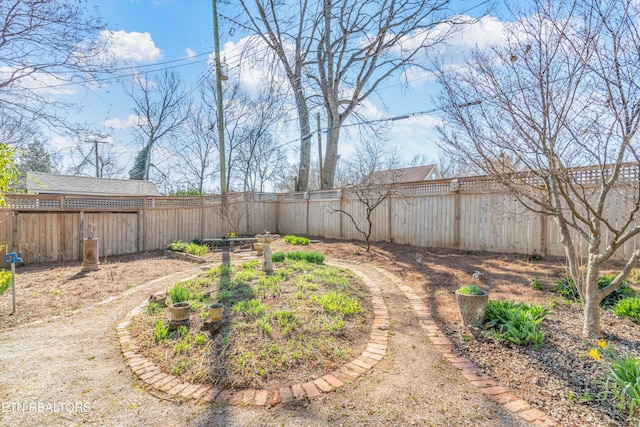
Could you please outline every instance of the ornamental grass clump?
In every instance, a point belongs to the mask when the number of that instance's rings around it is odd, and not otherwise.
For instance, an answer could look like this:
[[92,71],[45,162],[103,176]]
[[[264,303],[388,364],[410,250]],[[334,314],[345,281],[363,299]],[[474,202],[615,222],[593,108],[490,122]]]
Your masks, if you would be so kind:
[[539,323],[545,318],[548,313],[548,309],[536,304],[516,303],[508,301],[490,301],[487,310],[486,315],[493,328],[488,334],[491,338],[501,342],[510,342],[520,346],[533,345],[537,348],[543,347],[544,339],[544,333],[538,329]]

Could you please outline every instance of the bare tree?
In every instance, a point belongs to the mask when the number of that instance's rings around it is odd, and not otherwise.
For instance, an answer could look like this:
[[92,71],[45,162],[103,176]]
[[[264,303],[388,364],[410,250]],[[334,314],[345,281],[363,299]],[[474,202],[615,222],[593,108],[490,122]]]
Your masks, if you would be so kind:
[[0,115],[2,123],[9,121],[18,127],[36,122],[57,127],[65,126],[65,120],[59,112],[71,106],[63,97],[57,96],[66,84],[86,82],[105,70],[97,63],[105,52],[97,43],[105,38],[98,37],[105,25],[96,17],[89,14],[84,1],[42,0],[7,0],[0,2],[0,27],[2,31],[0,42]]
[[[533,9],[507,31],[506,44],[484,52],[475,52],[466,69],[442,71],[439,80],[443,87],[441,101],[446,113],[446,125],[440,130],[445,146],[463,156],[508,189],[527,209],[552,217],[558,226],[570,272],[584,305],[583,334],[586,338],[600,336],[600,302],[620,285],[640,258],[640,247],[632,251],[622,270],[606,289],[598,290],[598,279],[602,264],[627,242],[639,233],[640,192],[637,130],[640,122],[640,64],[637,59],[640,41],[636,20],[638,15],[637,4],[631,0],[579,1],[555,1],[533,0]],[[606,214],[607,207],[621,191],[627,195],[630,208],[612,217]],[[583,166],[589,166],[589,173],[584,172]],[[587,248],[586,254],[580,251],[581,246]]]
[[163,138],[175,135],[188,118],[188,94],[183,90],[181,77],[173,71],[166,70],[154,79],[150,80],[141,75],[135,75],[131,86],[124,86],[125,93],[134,101],[135,105],[133,110],[137,117],[136,130],[143,141],[143,146],[136,159],[133,167],[130,172],[131,179],[149,180],[149,171],[151,166],[152,150]]
[[[273,0],[240,0],[242,15],[236,18],[230,17],[234,21],[240,23],[244,28],[258,37],[277,58],[277,63],[281,66],[289,84],[295,101],[301,138],[299,167],[296,185],[296,191],[307,191],[309,174],[311,150],[311,130],[307,89],[305,85],[307,66],[311,60],[310,56],[317,36],[317,29],[320,7],[320,3],[313,3],[307,0],[303,0],[299,2],[284,2]],[[262,47],[257,46],[255,52]]]
[[180,174],[186,183],[185,187],[188,189],[195,189],[202,194],[205,190],[205,183],[212,180],[219,171],[219,165],[215,156],[219,149],[219,145],[215,128],[211,121],[211,111],[206,111],[202,104],[200,107],[192,106],[190,115],[186,123],[187,131],[185,138],[178,142],[175,147],[176,154],[179,158],[179,168]]
[[307,190],[310,161],[310,138],[309,111],[313,105],[321,105],[327,118],[327,138],[323,169],[323,189],[333,188],[338,158],[338,142],[342,126],[361,103],[377,90],[380,85],[394,75],[411,66],[419,66],[418,55],[446,39],[458,22],[453,17],[457,15],[450,9],[450,0],[382,0],[324,0],[311,4],[306,0],[299,2],[283,2],[272,0],[241,0],[244,20],[240,18],[235,20],[261,39],[275,54],[289,82],[296,104],[301,135],[300,158],[297,191]]
[[[354,156],[346,162],[350,173],[347,178],[351,182],[344,187],[345,196],[356,198],[363,209],[352,210],[348,208],[332,209],[332,212],[338,212],[346,216],[355,228],[363,237],[366,243],[366,252],[370,251],[371,242],[370,241],[373,230],[373,215],[376,209],[386,200],[390,199],[397,188],[399,177],[397,168],[400,164],[397,153],[388,146],[383,139],[362,140],[357,144]],[[356,214],[360,210],[364,212],[363,216]]]

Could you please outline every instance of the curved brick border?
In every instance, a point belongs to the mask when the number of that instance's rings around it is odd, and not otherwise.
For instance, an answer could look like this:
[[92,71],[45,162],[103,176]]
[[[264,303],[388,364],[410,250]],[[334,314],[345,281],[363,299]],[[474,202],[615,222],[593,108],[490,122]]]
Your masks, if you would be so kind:
[[207,402],[225,403],[233,405],[242,405],[273,406],[306,397],[315,398],[332,391],[355,379],[381,361],[387,350],[388,338],[389,314],[380,289],[366,274],[360,271],[352,270],[366,285],[371,295],[374,315],[369,343],[360,356],[336,370],[315,380],[271,390],[261,389],[248,389],[237,391],[186,382],[175,376],[162,372],[160,368],[139,353],[139,348],[130,335],[128,328],[132,318],[142,313],[148,304],[148,300],[143,301],[139,306],[133,309],[117,327],[117,332],[125,361],[136,375],[149,387],[172,396]]
[[400,279],[383,269],[369,265],[364,266],[360,263],[332,260],[328,260],[327,264],[349,269],[363,281],[371,293],[374,313],[371,336],[367,348],[359,357],[344,365],[339,369],[317,380],[273,390],[258,390],[252,389],[233,392],[229,390],[220,390],[214,387],[187,383],[174,376],[162,373],[159,368],[137,352],[137,345],[133,342],[127,329],[130,319],[143,311],[148,301],[144,302],[128,314],[124,322],[117,327],[123,354],[132,371],[150,387],[172,395],[209,402],[266,406],[268,404],[272,406],[305,397],[314,398],[331,391],[354,379],[378,363],[387,352],[389,313],[379,288],[361,269],[366,268],[384,276],[403,292],[409,301],[425,334],[446,360],[462,372],[463,376],[476,388],[496,403],[523,419],[537,426],[553,427],[558,425],[553,419],[543,412],[530,406],[525,400],[519,398],[502,387],[494,380],[475,366],[471,360],[453,353],[454,346],[434,321],[430,309],[411,287],[403,284]]
[[543,426],[550,427],[558,425],[554,420],[542,411],[532,407],[524,400],[519,398],[502,387],[493,379],[475,366],[471,360],[457,355],[452,352],[454,346],[437,325],[433,319],[429,308],[419,296],[409,286],[402,284],[402,281],[385,270],[375,267],[371,267],[386,277],[405,294],[417,315],[420,325],[431,342],[448,362],[461,371],[463,376],[475,387],[489,398],[509,411],[516,414],[521,418],[537,426]]

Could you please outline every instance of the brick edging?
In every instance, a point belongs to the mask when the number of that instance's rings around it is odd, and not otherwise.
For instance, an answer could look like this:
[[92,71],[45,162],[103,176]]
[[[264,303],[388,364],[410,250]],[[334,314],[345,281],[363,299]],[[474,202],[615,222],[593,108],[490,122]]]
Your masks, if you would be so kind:
[[431,311],[421,298],[415,293],[411,287],[404,285],[400,279],[383,269],[376,267],[371,267],[388,278],[398,288],[402,291],[409,300],[423,330],[433,345],[449,363],[462,372],[462,376],[487,397],[510,412],[517,414],[520,418],[537,426],[543,426],[550,427],[559,425],[552,418],[542,411],[532,407],[524,400],[509,392],[488,375],[481,370],[468,358],[459,356],[453,353],[454,345],[445,335],[433,319]]
[[360,355],[350,362],[343,365],[338,369],[317,379],[276,389],[246,389],[242,390],[220,389],[213,386],[190,383],[170,374],[162,372],[161,368],[142,355],[137,344],[130,334],[128,328],[133,318],[143,312],[148,304],[148,300],[143,301],[140,305],[133,309],[117,327],[117,333],[125,362],[137,376],[148,388],[156,390],[171,396],[200,401],[222,403],[233,405],[244,405],[271,406],[305,398],[312,399],[334,390],[354,380],[381,361],[386,354],[388,346],[389,313],[380,289],[365,273],[341,266],[349,269],[359,277],[367,287],[371,296],[374,316],[372,322],[370,338],[366,348]]

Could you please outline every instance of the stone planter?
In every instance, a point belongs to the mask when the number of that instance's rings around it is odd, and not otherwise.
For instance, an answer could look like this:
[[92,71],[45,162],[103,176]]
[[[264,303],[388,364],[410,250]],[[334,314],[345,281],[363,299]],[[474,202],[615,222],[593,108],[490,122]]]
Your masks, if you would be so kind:
[[83,239],[83,261],[81,269],[82,272],[95,271],[100,270],[99,261],[99,256],[98,241],[97,237],[92,239]]
[[166,293],[162,292],[158,292],[153,294],[152,294],[149,299],[150,302],[155,302],[163,307],[166,306],[166,300],[167,296]]
[[191,304],[187,302],[181,302],[172,304],[169,308],[170,316],[170,322],[178,322],[185,321],[189,319],[190,315]]
[[222,319],[224,308],[223,304],[219,303],[214,303],[208,306],[210,321],[213,322],[218,322]]
[[463,324],[465,326],[470,326],[479,327],[483,325],[485,318],[489,300],[488,297],[488,293],[484,291],[479,295],[469,295],[461,294],[456,290],[456,297]]

